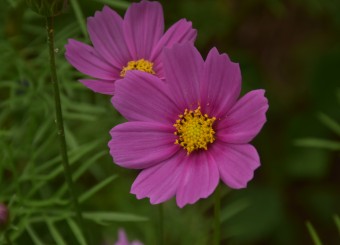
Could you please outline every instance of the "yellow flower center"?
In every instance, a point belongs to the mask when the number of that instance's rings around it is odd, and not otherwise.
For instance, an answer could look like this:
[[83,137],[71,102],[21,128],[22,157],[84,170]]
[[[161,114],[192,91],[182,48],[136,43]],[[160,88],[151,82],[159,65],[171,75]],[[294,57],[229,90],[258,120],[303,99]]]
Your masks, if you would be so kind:
[[146,72],[151,74],[155,74],[155,73],[153,69],[153,63],[149,61],[142,59],[140,59],[136,61],[129,61],[126,67],[125,65],[120,73],[121,78],[122,77],[125,77],[127,71],[132,70],[138,70]]
[[207,145],[214,142],[215,138],[214,136],[215,132],[213,128],[213,124],[216,119],[215,117],[210,118],[207,114],[202,114],[200,106],[195,110],[191,110],[185,109],[184,114],[179,115],[179,118],[173,126],[175,127],[177,131],[174,134],[178,136],[178,139],[176,139],[175,143],[183,147],[187,152],[188,156],[192,151],[196,150],[201,149],[207,150]]

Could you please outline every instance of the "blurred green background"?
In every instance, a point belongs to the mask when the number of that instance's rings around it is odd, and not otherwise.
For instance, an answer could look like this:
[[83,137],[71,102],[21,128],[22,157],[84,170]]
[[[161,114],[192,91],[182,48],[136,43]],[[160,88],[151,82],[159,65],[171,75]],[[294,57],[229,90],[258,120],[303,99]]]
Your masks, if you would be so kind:
[[[222,213],[221,217],[223,244],[313,244],[305,222],[310,220],[324,244],[340,244],[340,226],[336,226],[336,215],[340,213],[340,37],[340,1],[334,0],[214,0],[174,0],[162,2],[167,27],[182,17],[191,20],[198,33],[196,44],[204,57],[214,45],[219,51],[228,53],[233,61],[240,63],[243,77],[243,92],[263,87],[269,100],[268,121],[260,134],[253,143],[259,151],[262,164],[247,189],[234,191],[223,186]],[[54,121],[53,92],[50,84],[44,19],[27,8],[24,0],[6,0],[1,3],[0,22],[0,201],[9,204],[12,216],[11,225],[8,230],[16,244],[37,244],[36,236],[44,244],[60,244],[53,230],[58,230],[66,244],[78,244],[73,231],[67,226],[71,221],[63,219],[63,210],[69,210],[63,176],[60,170],[59,147]],[[87,218],[87,224],[96,243],[113,242],[116,238],[117,229],[123,226],[131,239],[137,239],[147,244],[157,244],[158,225],[158,207],[149,205],[149,200],[138,200],[128,192],[138,171],[123,169],[114,165],[108,151],[109,131],[114,125],[124,121],[112,107],[108,96],[94,94],[76,81],[83,76],[70,66],[64,58],[64,47],[69,37],[88,42],[84,29],[84,17],[91,16],[106,3],[122,14],[130,2],[110,0],[72,2],[62,15],[56,17],[56,49],[58,72],[61,87],[67,139],[72,166],[79,175],[75,183],[80,195],[105,180],[103,186],[82,204],[84,210],[91,212],[94,218]],[[210,244],[212,231],[213,197],[181,209],[177,208],[173,199],[165,204],[165,228],[167,244]],[[122,214],[103,219],[93,213],[106,211]]]

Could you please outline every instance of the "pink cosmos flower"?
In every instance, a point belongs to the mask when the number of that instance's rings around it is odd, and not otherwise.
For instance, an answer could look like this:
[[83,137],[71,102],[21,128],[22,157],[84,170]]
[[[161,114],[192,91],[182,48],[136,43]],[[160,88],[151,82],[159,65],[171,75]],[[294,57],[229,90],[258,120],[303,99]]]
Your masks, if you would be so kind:
[[110,152],[116,164],[126,168],[142,169],[132,186],[131,193],[136,194],[138,199],[149,197],[152,204],[157,204],[176,196],[176,200],[179,207],[195,203],[198,199],[208,197],[214,190],[218,184],[220,179],[231,188],[245,188],[247,184],[253,177],[254,170],[260,166],[259,156],[255,148],[249,143],[260,131],[266,120],[265,114],[268,108],[268,102],[264,95],[264,90],[255,90],[248,93],[238,100],[241,88],[241,75],[239,65],[230,61],[226,54],[219,54],[216,48],[211,49],[205,62],[196,48],[190,44],[181,44],[164,50],[163,57],[165,76],[165,83],[156,77],[149,74],[136,71],[128,73],[125,78],[116,82],[116,92],[112,100],[113,105],[129,122],[118,125],[110,131],[112,138],[109,144]]
[[127,238],[125,231],[122,229],[121,228],[118,232],[118,241],[114,244],[117,245],[143,245],[142,243],[138,241],[134,241],[130,243]]
[[161,59],[161,54],[164,47],[171,47],[174,43],[194,42],[196,35],[196,30],[192,28],[192,23],[183,19],[180,20],[173,25],[164,33],[164,23],[163,12],[161,4],[157,2],[151,2],[143,0],[139,3],[132,3],[128,9],[123,19],[116,12],[105,6],[102,11],[97,11],[94,17],[89,17],[87,21],[87,26],[93,47],[70,38],[66,47],[66,58],[76,69],[85,74],[95,79],[81,79],[80,82],[95,92],[112,95],[114,92],[114,83],[117,79],[121,79],[130,70],[141,70],[155,75],[163,80],[164,76],[163,65]]

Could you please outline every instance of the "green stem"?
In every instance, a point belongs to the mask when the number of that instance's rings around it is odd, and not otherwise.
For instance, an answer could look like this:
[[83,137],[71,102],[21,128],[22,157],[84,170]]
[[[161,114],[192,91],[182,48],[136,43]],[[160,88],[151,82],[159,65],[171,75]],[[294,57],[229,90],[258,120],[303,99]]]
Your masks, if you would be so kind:
[[54,92],[55,105],[56,115],[56,121],[60,143],[60,147],[65,178],[67,183],[70,194],[72,204],[76,214],[76,218],[79,226],[82,230],[86,237],[88,232],[85,232],[83,224],[84,223],[77,195],[74,189],[74,186],[72,178],[72,174],[68,158],[67,148],[64,130],[63,118],[61,106],[59,87],[58,82],[56,69],[55,58],[54,35],[54,16],[51,17],[46,17],[47,25],[47,32],[49,52],[49,57],[51,77],[51,81],[53,86]]
[[165,243],[164,237],[165,239],[164,234],[164,208],[163,204],[159,204],[159,243],[160,245],[164,245]]
[[220,227],[220,190],[221,188],[219,183],[215,191],[214,199],[214,237],[213,244],[215,245],[219,245],[221,240],[220,233],[221,228]]

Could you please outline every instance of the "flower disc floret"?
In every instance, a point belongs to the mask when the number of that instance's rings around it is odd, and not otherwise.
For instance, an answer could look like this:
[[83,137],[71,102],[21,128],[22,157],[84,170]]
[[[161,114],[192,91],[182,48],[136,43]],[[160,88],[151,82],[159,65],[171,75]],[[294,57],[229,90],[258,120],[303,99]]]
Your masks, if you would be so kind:
[[193,151],[201,149],[207,150],[208,144],[215,142],[215,132],[213,128],[213,124],[216,120],[215,116],[210,118],[207,114],[202,114],[200,106],[195,110],[191,110],[185,109],[184,113],[178,116],[180,117],[173,126],[178,130],[174,134],[178,136],[178,139],[176,139],[175,144],[182,146],[186,150],[188,155]]
[[143,59],[140,59],[136,61],[129,61],[126,66],[125,65],[120,73],[121,78],[122,77],[125,77],[127,71],[132,70],[137,70],[149,73],[154,75],[155,73],[155,71],[153,69],[153,63],[147,60]]

